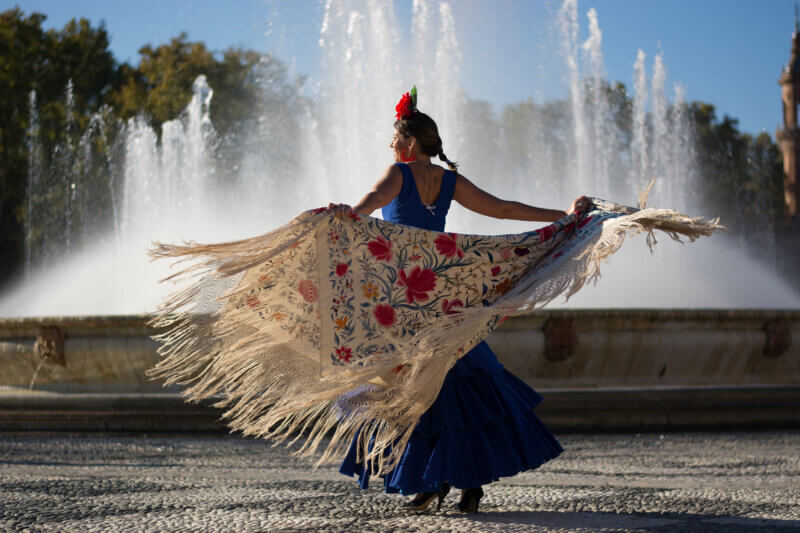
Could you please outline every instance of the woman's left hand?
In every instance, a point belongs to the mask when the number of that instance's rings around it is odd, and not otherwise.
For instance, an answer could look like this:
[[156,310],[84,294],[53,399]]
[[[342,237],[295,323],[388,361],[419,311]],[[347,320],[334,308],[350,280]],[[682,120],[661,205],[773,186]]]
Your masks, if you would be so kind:
[[349,214],[353,212],[352,207],[347,204],[339,204],[329,203],[328,210],[332,211],[334,215],[338,218],[342,218]]
[[585,196],[581,196],[574,201],[567,212],[567,214],[578,213],[582,213],[588,210],[591,205],[590,200]]

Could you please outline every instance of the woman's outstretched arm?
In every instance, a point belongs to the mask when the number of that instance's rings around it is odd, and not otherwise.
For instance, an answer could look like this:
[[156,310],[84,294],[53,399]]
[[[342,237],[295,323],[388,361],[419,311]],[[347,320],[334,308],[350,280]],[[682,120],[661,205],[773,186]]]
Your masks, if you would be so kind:
[[[373,211],[386,205],[399,194],[402,188],[403,181],[402,172],[396,165],[392,165],[385,170],[382,176],[371,191],[357,204],[350,209],[355,212],[362,215],[370,215]],[[329,208],[337,209],[341,210],[349,206],[342,204],[338,206],[330,203]]]
[[466,178],[459,174],[457,178],[454,195],[454,199],[465,207],[480,214],[496,218],[532,221],[554,222],[574,211],[578,202],[585,197],[577,198],[568,211],[535,207],[521,202],[504,200],[498,198],[479,188]]

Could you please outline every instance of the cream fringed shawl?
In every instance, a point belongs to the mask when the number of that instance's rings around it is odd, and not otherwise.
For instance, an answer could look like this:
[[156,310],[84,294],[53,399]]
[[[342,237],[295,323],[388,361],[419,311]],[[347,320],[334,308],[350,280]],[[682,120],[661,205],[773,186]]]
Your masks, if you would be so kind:
[[508,316],[527,313],[565,292],[568,297],[599,275],[599,262],[617,250],[628,233],[646,232],[651,247],[656,228],[676,239],[682,234],[692,241],[722,228],[717,222],[685,216],[669,209],[633,209],[593,198],[593,208],[582,216],[572,214],[539,230],[521,234],[490,236],[441,233],[395,224],[364,216],[337,218],[325,209],[307,211],[274,232],[241,241],[212,245],[156,245],[151,255],[191,261],[188,267],[168,278],[189,283],[165,301],[150,323],[158,328],[159,352],[164,358],[149,374],[185,386],[184,395],[192,401],[215,396],[231,429],[277,442],[304,437],[298,454],[309,456],[323,448],[317,464],[343,456],[354,436],[359,434],[359,458],[368,460],[374,473],[385,473],[394,466],[420,417],[436,399],[448,369]]

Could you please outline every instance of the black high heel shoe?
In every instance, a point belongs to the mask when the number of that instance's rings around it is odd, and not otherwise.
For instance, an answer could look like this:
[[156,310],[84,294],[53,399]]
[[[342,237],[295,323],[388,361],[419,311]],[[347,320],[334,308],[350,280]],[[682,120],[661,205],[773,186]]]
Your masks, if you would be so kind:
[[458,504],[458,510],[465,513],[477,513],[479,502],[484,494],[483,489],[480,487],[463,490],[462,493],[461,498]]
[[437,509],[438,511],[441,507],[442,503],[444,499],[450,491],[450,487],[449,483],[443,483],[439,492],[426,492],[417,494],[411,501],[407,502],[403,505],[404,509],[417,512],[424,511],[432,503],[435,498],[438,498]]

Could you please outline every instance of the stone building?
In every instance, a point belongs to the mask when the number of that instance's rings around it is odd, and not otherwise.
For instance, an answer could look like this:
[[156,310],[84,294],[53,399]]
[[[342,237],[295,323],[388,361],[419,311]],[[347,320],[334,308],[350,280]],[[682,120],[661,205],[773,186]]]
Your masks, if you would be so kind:
[[780,85],[783,105],[783,129],[776,130],[776,137],[783,153],[784,179],[785,213],[788,220],[796,223],[800,217],[798,210],[800,201],[800,128],[798,124],[798,104],[800,104],[800,26],[796,4],[795,9],[795,30],[792,35],[792,48],[789,62],[785,67],[778,81]]

